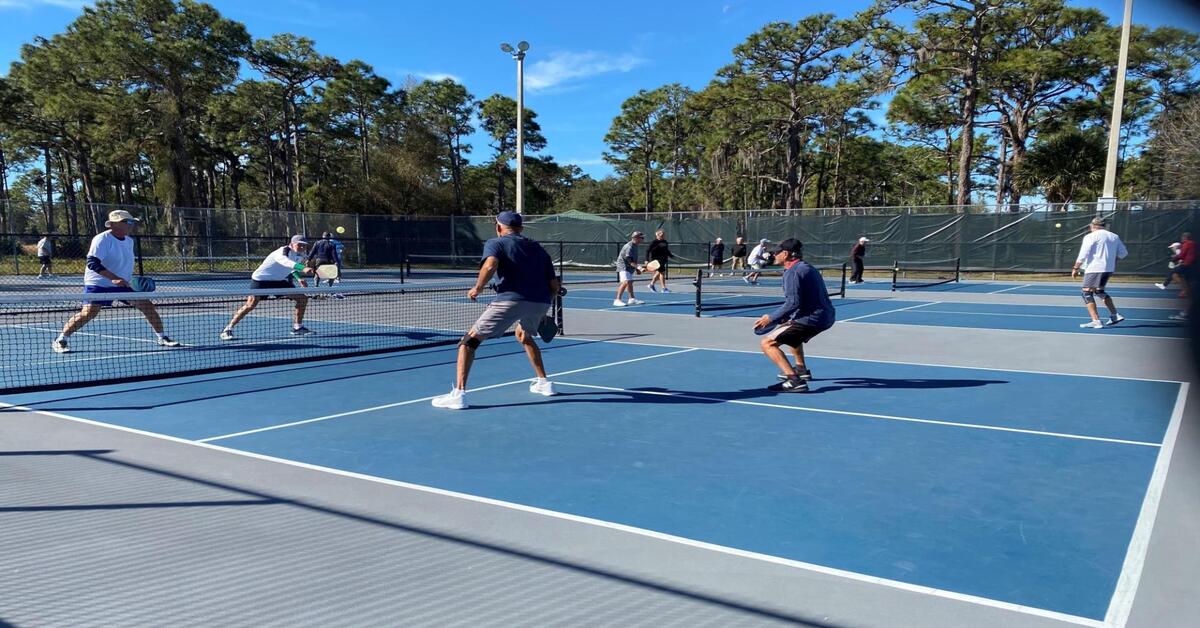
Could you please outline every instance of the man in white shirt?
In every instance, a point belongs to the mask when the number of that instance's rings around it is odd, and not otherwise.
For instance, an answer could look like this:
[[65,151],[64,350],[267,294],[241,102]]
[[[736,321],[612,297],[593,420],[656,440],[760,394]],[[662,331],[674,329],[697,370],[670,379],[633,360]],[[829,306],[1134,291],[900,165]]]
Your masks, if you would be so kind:
[[[1091,221],[1089,234],[1083,238],[1079,254],[1072,270],[1072,279],[1083,269],[1082,294],[1086,307],[1091,318],[1091,322],[1080,324],[1081,328],[1098,329],[1106,325],[1116,325],[1125,319],[1119,314],[1113,300],[1105,291],[1106,284],[1115,270],[1116,260],[1126,258],[1128,251],[1118,236],[1107,230],[1107,223],[1104,218],[1096,217]],[[1100,321],[1095,300],[1096,295],[1101,297],[1110,314],[1109,320],[1105,324]]]
[[[308,244],[302,235],[293,235],[288,245],[275,250],[269,254],[252,274],[250,285],[251,289],[289,289],[294,287],[293,278],[299,279],[301,274],[312,274],[316,269],[304,265],[305,255]],[[302,325],[308,298],[302,293],[279,295],[295,302],[295,313],[291,335],[296,336],[303,336],[315,333]],[[250,295],[244,305],[236,312],[220,334],[220,340],[235,340],[233,332],[236,325],[256,307],[263,297],[259,295]],[[301,279],[301,285],[307,287],[306,283]]]
[[52,277],[52,267],[51,269],[53,250],[53,245],[50,239],[49,235],[44,235],[37,243],[36,250],[40,263],[40,268],[38,278]]
[[[751,268],[755,271],[761,271],[772,258],[768,248],[771,240],[764,238],[751,250],[748,260]],[[756,285],[761,275],[761,272],[752,272],[742,279],[747,283]]]
[[[125,210],[111,211],[105,224],[109,229],[93,237],[88,251],[84,277],[84,293],[134,293],[131,283],[135,258],[134,242],[131,233],[138,220]],[[113,300],[90,300],[85,302],[82,309],[66,323],[61,333],[52,343],[52,350],[57,353],[70,353],[67,339],[99,314],[102,308],[113,305]],[[168,347],[178,347],[179,343],[165,335],[162,321],[152,302],[148,300],[121,300],[140,311],[145,317],[157,336],[157,344]]]

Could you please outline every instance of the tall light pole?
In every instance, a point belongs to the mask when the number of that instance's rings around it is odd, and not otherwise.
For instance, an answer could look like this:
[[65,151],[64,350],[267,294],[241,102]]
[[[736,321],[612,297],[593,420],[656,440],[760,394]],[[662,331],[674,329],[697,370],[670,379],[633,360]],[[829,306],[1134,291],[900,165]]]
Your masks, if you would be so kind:
[[520,41],[515,48],[507,43],[502,43],[500,47],[503,52],[511,54],[517,63],[517,115],[516,130],[517,134],[516,157],[516,213],[523,213],[523,152],[524,148],[523,129],[523,62],[526,52],[529,48],[528,42]]
[[1115,182],[1118,156],[1126,71],[1131,24],[1132,0],[1125,0],[1113,106],[1110,127],[1105,175],[1102,195],[1098,200],[1097,211],[1114,210],[1116,205],[1115,190]]

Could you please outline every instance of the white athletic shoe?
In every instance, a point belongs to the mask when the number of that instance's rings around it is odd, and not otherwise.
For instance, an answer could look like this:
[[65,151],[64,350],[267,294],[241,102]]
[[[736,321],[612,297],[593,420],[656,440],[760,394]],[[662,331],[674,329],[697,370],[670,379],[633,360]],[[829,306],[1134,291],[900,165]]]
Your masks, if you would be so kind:
[[66,341],[57,339],[52,342],[52,350],[56,353],[62,354],[69,353],[71,350]]
[[1161,283],[1154,283],[1155,287],[1161,290],[1166,290],[1168,287],[1164,284],[1160,282]]
[[170,347],[179,347],[181,343],[166,336],[161,336],[157,338],[157,344],[161,346]]
[[1120,323],[1125,320],[1124,316],[1118,313],[1117,315],[1111,316],[1105,324],[1108,326],[1116,325]]
[[1080,328],[1098,329],[1102,329],[1104,325],[1098,320],[1094,320],[1087,323],[1080,324]]
[[615,300],[614,300],[612,305],[615,307],[625,307],[626,303],[617,299]]
[[1190,320],[1189,319],[1187,312],[1179,312],[1178,314],[1174,314],[1169,317],[1171,320],[1184,321]]
[[535,379],[530,385],[529,390],[531,393],[546,396],[552,396],[556,394],[552,382],[547,379]]
[[453,388],[449,393],[433,398],[431,402],[434,407],[446,409],[458,410],[463,409],[468,407],[465,401],[465,391],[457,388]]
[[225,341],[229,341],[236,340],[232,330],[226,329],[221,332],[219,336],[220,340]]
[[632,298],[626,303],[629,305],[640,305],[645,303],[644,301],[639,299],[633,298]]

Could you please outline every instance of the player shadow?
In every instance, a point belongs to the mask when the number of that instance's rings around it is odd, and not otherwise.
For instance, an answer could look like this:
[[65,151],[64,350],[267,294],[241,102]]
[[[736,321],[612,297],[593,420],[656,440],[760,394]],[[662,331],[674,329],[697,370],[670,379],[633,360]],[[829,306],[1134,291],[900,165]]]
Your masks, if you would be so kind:
[[641,387],[625,389],[577,391],[569,384],[560,384],[554,397],[511,403],[487,404],[471,404],[470,409],[491,409],[565,403],[626,403],[630,402],[664,404],[716,404],[734,401],[759,401],[785,396],[799,398],[808,395],[833,392],[846,389],[878,388],[883,389],[926,389],[979,387],[996,384],[1008,384],[1006,380],[897,378],[836,378],[810,382],[810,391],[806,393],[792,393],[772,391],[765,387],[717,391],[691,391],[658,387]]

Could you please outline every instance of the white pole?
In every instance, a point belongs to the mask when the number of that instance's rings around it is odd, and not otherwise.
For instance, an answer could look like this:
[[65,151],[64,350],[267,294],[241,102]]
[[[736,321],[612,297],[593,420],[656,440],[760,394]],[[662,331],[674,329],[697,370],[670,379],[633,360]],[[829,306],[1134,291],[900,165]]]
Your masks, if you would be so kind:
[[1124,95],[1124,88],[1131,26],[1132,0],[1125,0],[1119,55],[1109,136],[1107,160],[1102,195],[1098,201],[1098,211],[1115,209],[1115,181],[1119,150],[1120,132]]
[[523,142],[523,60],[525,55],[524,51],[518,51],[515,56],[517,60],[517,131],[516,164],[516,213],[523,213]]

